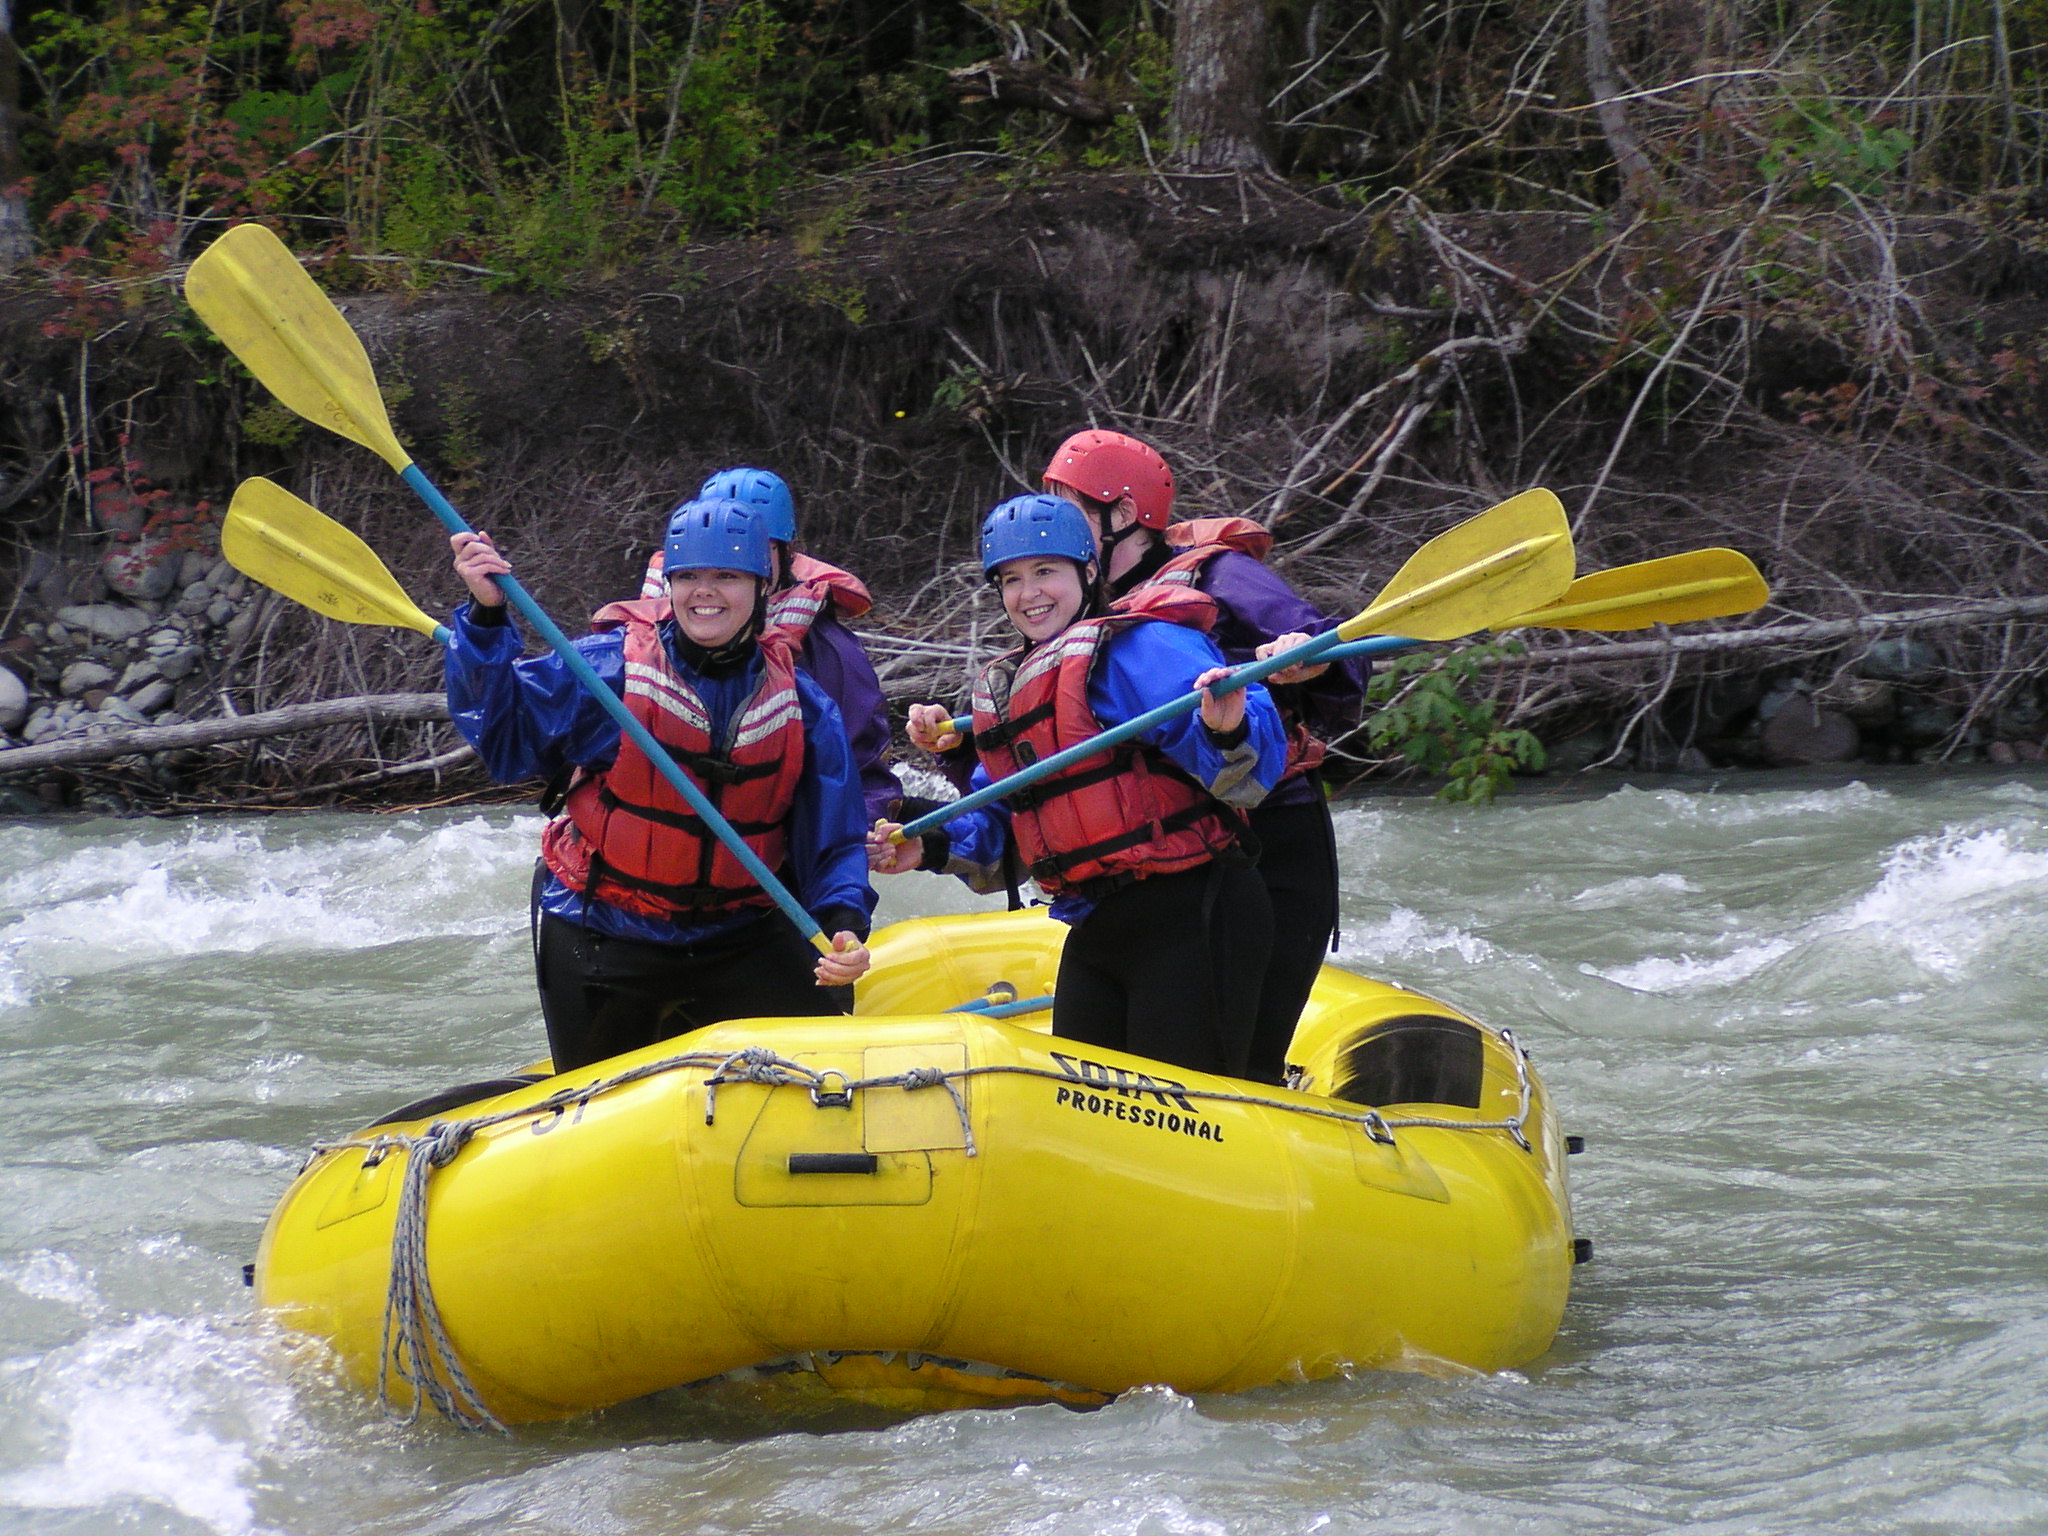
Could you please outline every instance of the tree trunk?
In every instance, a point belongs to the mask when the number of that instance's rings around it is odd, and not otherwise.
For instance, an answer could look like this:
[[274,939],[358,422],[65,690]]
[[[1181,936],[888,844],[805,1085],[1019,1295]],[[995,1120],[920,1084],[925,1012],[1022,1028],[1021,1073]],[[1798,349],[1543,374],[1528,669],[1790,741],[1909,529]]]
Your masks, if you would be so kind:
[[1181,0],[1177,7],[1173,54],[1175,82],[1170,118],[1174,165],[1190,170],[1235,170],[1270,175],[1274,169],[1266,147],[1265,100],[1267,45],[1266,0]]
[[1624,206],[1637,209],[1657,200],[1662,192],[1661,183],[1631,126],[1621,97],[1623,93],[1614,65],[1609,30],[1607,0],[1584,0],[1585,32],[1585,67],[1588,84],[1602,129],[1622,180]]
[[12,32],[12,0],[0,0],[0,275],[26,263],[34,253],[25,197],[21,187],[26,171],[20,147],[21,73]]

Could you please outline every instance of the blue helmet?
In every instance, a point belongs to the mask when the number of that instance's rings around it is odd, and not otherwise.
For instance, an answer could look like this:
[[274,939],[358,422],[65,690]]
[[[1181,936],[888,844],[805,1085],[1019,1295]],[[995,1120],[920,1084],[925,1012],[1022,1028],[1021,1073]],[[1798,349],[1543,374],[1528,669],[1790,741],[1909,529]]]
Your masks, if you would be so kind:
[[1084,566],[1097,558],[1093,532],[1080,509],[1065,499],[1044,493],[1014,497],[996,506],[984,519],[979,537],[983,572],[990,576],[1003,561],[1026,556],[1049,555],[1073,560]]
[[770,539],[786,543],[794,540],[796,531],[795,509],[792,495],[786,483],[774,473],[756,468],[736,467],[720,471],[707,478],[698,492],[698,499],[736,502],[752,509],[761,518]]
[[730,500],[701,498],[685,502],[670,513],[663,548],[666,575],[692,569],[718,569],[748,572],[768,581],[772,573],[769,531],[754,509]]

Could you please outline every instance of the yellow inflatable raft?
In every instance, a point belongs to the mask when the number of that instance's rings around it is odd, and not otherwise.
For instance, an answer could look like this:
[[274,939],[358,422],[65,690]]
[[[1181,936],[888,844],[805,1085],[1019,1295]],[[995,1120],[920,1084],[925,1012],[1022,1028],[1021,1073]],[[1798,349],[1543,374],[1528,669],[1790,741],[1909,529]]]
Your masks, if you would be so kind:
[[1089,1403],[1141,1383],[1218,1393],[1357,1367],[1506,1369],[1543,1353],[1559,1323],[1574,1255],[1560,1133],[1540,1083],[1514,1039],[1425,997],[1326,967],[1294,1042],[1302,1091],[1263,1088],[1050,1038],[1044,1012],[1013,1021],[954,1010],[963,1000],[1050,992],[1064,929],[1033,912],[915,920],[880,934],[855,1017],[732,1021],[599,1065],[368,1130],[320,1149],[269,1219],[255,1271],[260,1300],[288,1325],[328,1341],[355,1378],[404,1410],[424,1401],[464,1424],[556,1419],[658,1390],[740,1374],[809,1369],[834,1388],[914,1408],[1047,1398]]

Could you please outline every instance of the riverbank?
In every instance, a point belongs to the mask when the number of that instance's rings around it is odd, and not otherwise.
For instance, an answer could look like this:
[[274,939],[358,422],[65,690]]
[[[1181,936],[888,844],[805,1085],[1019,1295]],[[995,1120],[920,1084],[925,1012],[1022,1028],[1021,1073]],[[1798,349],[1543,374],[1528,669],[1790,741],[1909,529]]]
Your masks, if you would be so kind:
[[[1749,625],[1840,622],[1970,599],[2028,600],[2047,589],[2032,355],[2048,272],[2013,255],[2031,225],[2001,206],[1903,219],[1880,234],[1812,207],[1773,212],[1770,272],[1722,263],[1752,237],[1700,210],[1669,210],[1618,230],[1576,213],[1363,209],[1330,190],[1258,179],[1003,171],[968,157],[818,180],[759,231],[692,242],[671,264],[522,294],[340,257],[317,264],[368,349],[402,437],[567,624],[633,589],[659,516],[712,468],[769,461],[796,485],[806,543],[870,582],[883,679],[898,701],[960,694],[969,657],[996,625],[969,557],[980,511],[1033,482],[1049,446],[1077,424],[1121,425],[1159,443],[1178,470],[1183,515],[1251,513],[1275,529],[1277,568],[1331,612],[1354,612],[1425,538],[1518,488],[1547,482],[1575,515],[1582,570],[1723,544],[1756,558],[1776,597]],[[58,289],[19,281],[0,297],[0,344],[15,368],[0,396],[0,512],[12,525],[0,662],[0,748],[162,718],[248,716],[323,700],[433,691],[438,662],[418,637],[333,625],[239,587],[212,564],[218,511],[243,475],[267,472],[360,532],[431,612],[453,606],[444,539],[378,462],[291,416],[248,380],[176,303],[173,270],[122,291],[123,309],[79,335]],[[2045,738],[2038,617],[1918,630],[1885,661],[1863,634],[1750,652],[1647,650],[1488,674],[1504,723],[1535,732],[1563,768],[2029,755]],[[328,728],[113,772],[113,787],[37,779],[18,786],[72,803],[99,793],[223,803],[329,796],[459,769],[446,729],[414,720]],[[1879,271],[1941,376],[1865,351]],[[109,608],[137,633],[106,636],[61,611]],[[1644,306],[1670,320],[1685,350],[1645,340]],[[183,678],[158,674],[193,646],[200,655]],[[1796,276],[1813,286],[1797,304],[1775,293]]]

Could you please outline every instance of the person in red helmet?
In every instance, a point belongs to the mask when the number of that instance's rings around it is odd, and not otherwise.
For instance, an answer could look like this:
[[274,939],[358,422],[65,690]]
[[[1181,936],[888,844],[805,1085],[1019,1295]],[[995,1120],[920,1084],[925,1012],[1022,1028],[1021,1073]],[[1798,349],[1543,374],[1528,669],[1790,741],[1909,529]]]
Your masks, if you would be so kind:
[[[1199,713],[1181,714],[913,840],[894,842],[901,825],[884,819],[870,832],[870,868],[889,875],[920,868],[952,873],[982,891],[1007,884],[1007,853],[1013,848],[1050,900],[1050,917],[1070,925],[1054,990],[1053,1035],[1202,1071],[1244,1076],[1272,926],[1264,887],[1241,846],[1243,809],[1256,805],[1284,768],[1285,742],[1278,713],[1257,684],[1202,701]],[[981,530],[982,567],[1021,643],[984,667],[973,689],[976,787],[1002,779],[1223,676],[1220,657],[1205,633],[1216,612],[1210,599],[1188,587],[1153,587],[1108,610],[1098,603],[1093,534],[1076,508],[1055,496],[1014,497],[989,512]],[[925,703],[911,709],[912,736],[947,722],[950,710]]]
[[[1272,536],[1256,522],[1237,517],[1172,522],[1175,480],[1163,457],[1149,445],[1124,433],[1093,429],[1073,434],[1056,449],[1042,476],[1048,490],[1078,504],[1098,537],[1106,602],[1159,582],[1189,585],[1215,599],[1220,613],[1211,636],[1232,665],[1278,654],[1336,625],[1264,564]],[[1361,661],[1287,669],[1266,680],[1289,731],[1289,771],[1271,793],[1248,814],[1275,915],[1275,939],[1265,977],[1248,1075],[1263,1082],[1283,1081],[1288,1046],[1325,954],[1334,943],[1338,916],[1338,869],[1333,828],[1318,773],[1327,740],[1355,727],[1368,667]]]

